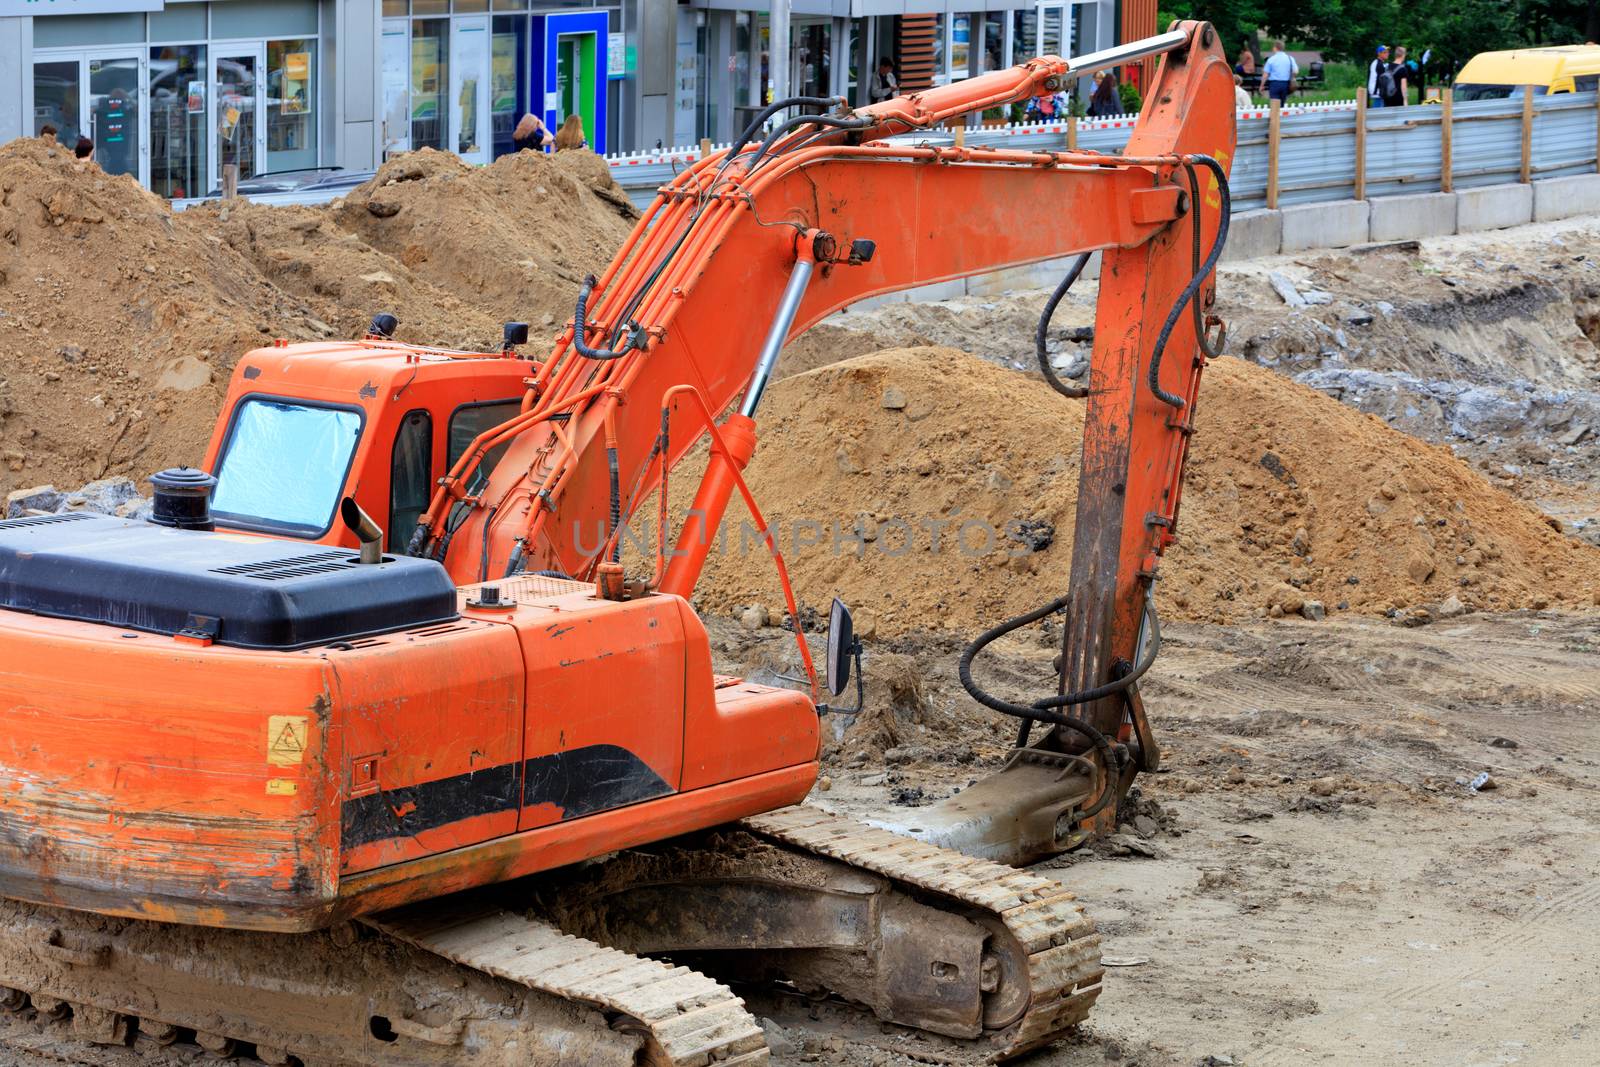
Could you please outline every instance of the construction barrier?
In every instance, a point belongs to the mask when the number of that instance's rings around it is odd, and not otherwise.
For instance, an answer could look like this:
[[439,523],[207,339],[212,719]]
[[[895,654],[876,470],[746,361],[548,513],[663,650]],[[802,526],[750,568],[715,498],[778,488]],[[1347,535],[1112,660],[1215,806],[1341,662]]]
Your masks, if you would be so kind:
[[[1600,101],[1594,92],[1459,103],[1450,100],[1401,108],[1367,108],[1361,91],[1354,100],[1243,109],[1238,114],[1238,147],[1231,167],[1235,211],[1457,190],[1597,172]],[[1076,148],[1110,153],[1123,149],[1136,119],[1132,116],[969,128],[963,132],[965,144],[1030,149]],[[706,152],[729,146],[699,145],[608,156],[615,177],[641,207],[680,170]]]

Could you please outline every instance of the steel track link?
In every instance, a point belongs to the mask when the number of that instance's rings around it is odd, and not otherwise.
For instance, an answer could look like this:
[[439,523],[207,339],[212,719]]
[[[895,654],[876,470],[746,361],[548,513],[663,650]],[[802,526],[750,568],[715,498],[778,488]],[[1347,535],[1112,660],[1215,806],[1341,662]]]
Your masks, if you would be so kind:
[[646,1062],[652,1067],[704,1067],[711,1064],[753,1067],[770,1061],[764,1033],[740,1000],[726,987],[693,970],[633,955],[567,934],[549,924],[495,908],[467,914],[423,905],[362,920],[385,934],[469,968],[570,1001],[582,1003],[625,1018],[614,1026],[646,1037]]
[[1074,895],[1050,880],[872,827],[807,805],[740,820],[739,825],[758,836],[870,871],[921,892],[957,901],[998,921],[1026,955],[1027,1004],[1021,1015],[987,1034],[993,1061],[1011,1058],[1054,1041],[1087,1016],[1101,990],[1100,937]]

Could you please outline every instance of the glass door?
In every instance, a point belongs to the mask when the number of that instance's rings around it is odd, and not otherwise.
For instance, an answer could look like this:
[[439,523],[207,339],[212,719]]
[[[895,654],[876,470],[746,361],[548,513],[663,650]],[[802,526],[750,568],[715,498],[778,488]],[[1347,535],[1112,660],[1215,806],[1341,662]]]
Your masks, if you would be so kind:
[[238,166],[238,179],[242,182],[263,172],[265,155],[264,125],[261,120],[265,111],[263,70],[265,66],[263,45],[220,48],[212,65],[213,135],[217,147],[212,156],[218,161],[217,179],[220,185],[221,168],[231,164]]
[[381,33],[383,109],[382,141],[384,158],[410,150],[411,144],[410,114],[408,92],[410,75],[410,23],[404,20],[385,20]]
[[88,135],[95,145],[95,160],[107,174],[131,174],[142,183],[148,184],[147,170],[146,121],[144,108],[146,60],[137,53],[95,54],[84,57],[86,98],[83,102],[83,114],[88,117]]
[[483,164],[490,161],[490,37],[488,16],[453,19],[451,25],[449,74],[450,146],[467,163]]
[[55,128],[58,142],[70,151],[87,131],[81,120],[83,87],[81,59],[40,60],[33,64],[34,136],[40,135],[46,127]]

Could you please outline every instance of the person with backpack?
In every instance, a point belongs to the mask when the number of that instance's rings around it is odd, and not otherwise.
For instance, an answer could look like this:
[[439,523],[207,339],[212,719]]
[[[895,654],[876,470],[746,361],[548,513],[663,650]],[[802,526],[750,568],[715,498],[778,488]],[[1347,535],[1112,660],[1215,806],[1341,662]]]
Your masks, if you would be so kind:
[[1406,106],[1409,102],[1409,91],[1413,76],[1412,68],[1407,59],[1407,50],[1405,46],[1396,46],[1393,53],[1394,61],[1390,67],[1390,92],[1385,94],[1384,107]]
[[1376,49],[1376,57],[1368,68],[1367,89],[1370,107],[1383,107],[1389,95],[1385,90],[1386,83],[1392,88],[1393,77],[1389,61],[1389,49],[1387,45],[1379,44]]

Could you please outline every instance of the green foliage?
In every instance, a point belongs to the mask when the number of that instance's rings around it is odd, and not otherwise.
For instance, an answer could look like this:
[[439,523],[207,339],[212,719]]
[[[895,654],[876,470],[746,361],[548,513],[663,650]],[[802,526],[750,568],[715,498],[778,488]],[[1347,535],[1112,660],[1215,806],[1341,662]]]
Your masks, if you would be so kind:
[[1137,115],[1142,109],[1142,97],[1137,87],[1128,82],[1123,82],[1116,86],[1124,115]]
[[1256,50],[1266,54],[1274,37],[1284,39],[1289,47],[1321,51],[1327,60],[1348,60],[1361,73],[1372,60],[1376,44],[1406,44],[1414,61],[1427,49],[1433,49],[1430,82],[1456,69],[1478,52],[1511,48],[1519,45],[1600,41],[1600,0],[1450,0],[1446,3],[1420,3],[1397,0],[1165,0],[1157,22],[1163,28],[1173,19],[1202,19],[1215,24],[1230,63],[1246,41],[1256,44],[1259,34],[1267,35]]

